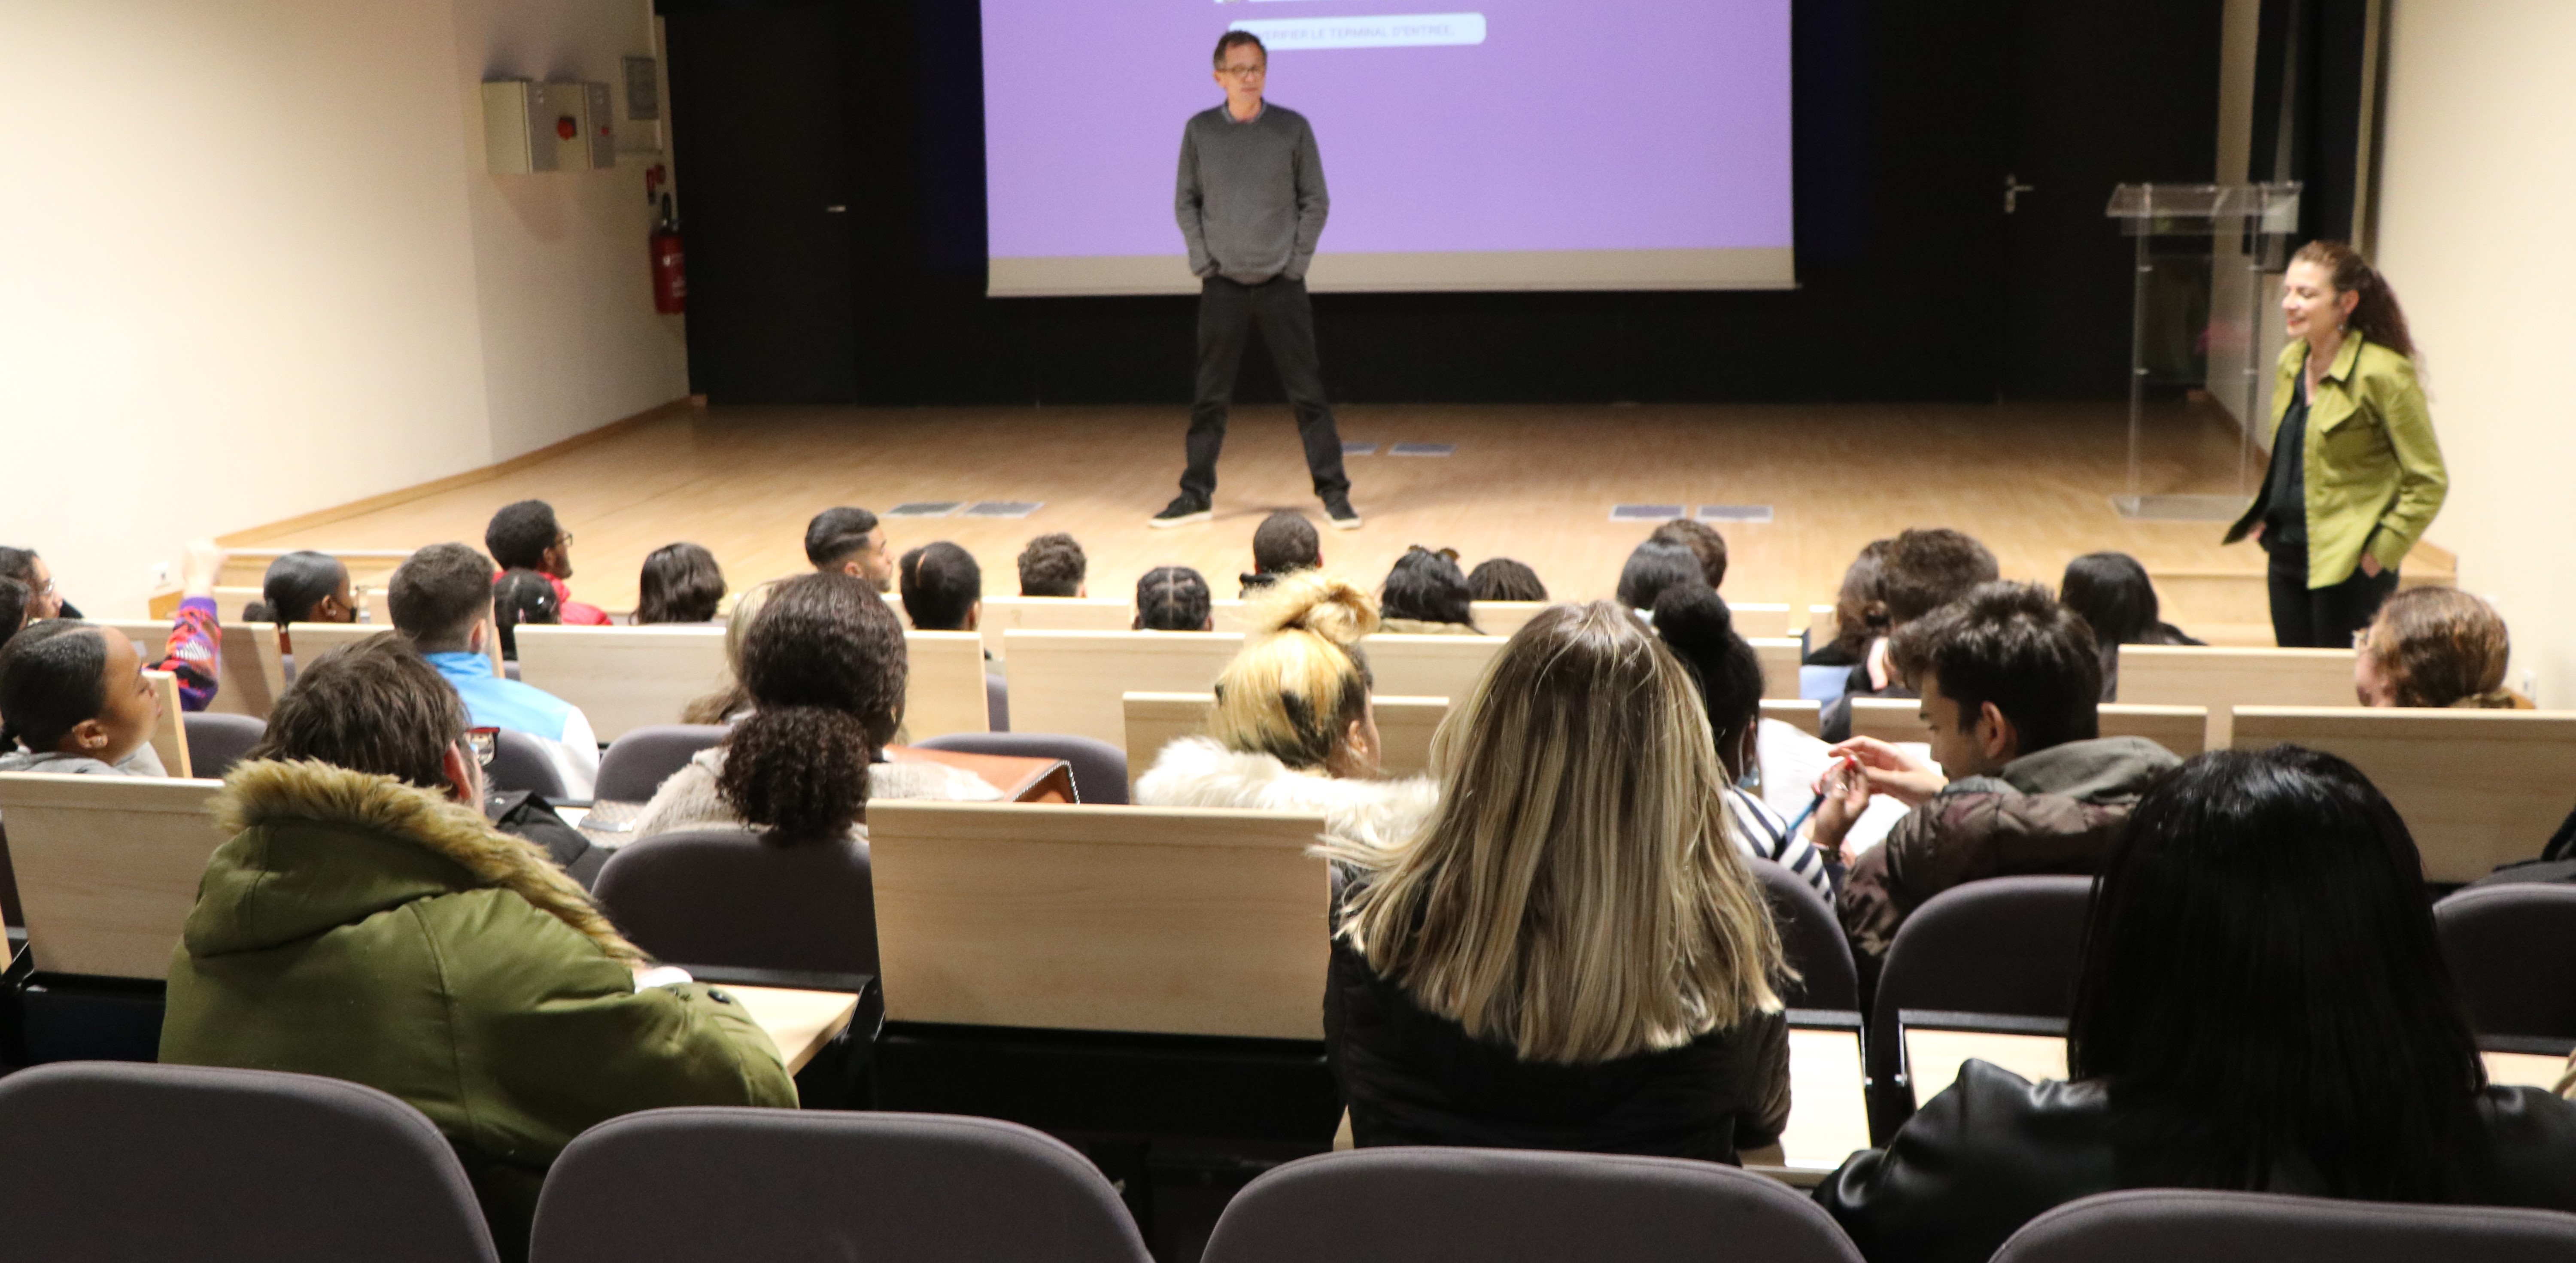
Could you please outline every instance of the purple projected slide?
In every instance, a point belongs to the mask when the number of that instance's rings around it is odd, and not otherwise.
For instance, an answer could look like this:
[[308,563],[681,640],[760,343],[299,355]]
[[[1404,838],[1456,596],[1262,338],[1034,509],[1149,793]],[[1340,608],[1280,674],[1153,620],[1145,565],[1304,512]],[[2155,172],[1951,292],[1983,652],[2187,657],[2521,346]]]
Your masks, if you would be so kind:
[[1308,116],[1318,138],[1333,204],[1321,252],[1703,250],[1791,245],[1790,0],[982,0],[990,253],[995,259],[1182,254],[1171,205],[1181,132],[1187,116],[1223,102],[1210,68],[1216,38],[1236,24],[1261,33],[1271,49],[1266,99]]

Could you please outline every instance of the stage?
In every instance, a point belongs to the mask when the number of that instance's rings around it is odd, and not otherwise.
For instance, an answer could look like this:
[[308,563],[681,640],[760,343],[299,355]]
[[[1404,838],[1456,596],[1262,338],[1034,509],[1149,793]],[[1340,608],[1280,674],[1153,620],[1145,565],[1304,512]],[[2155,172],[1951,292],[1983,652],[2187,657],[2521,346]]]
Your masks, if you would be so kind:
[[[2055,582],[2068,558],[2099,549],[2129,551],[2156,574],[2170,620],[2214,640],[2267,644],[2259,552],[2219,546],[2222,524],[2121,520],[2110,501],[2126,489],[2126,411],[2117,403],[1982,405],[1349,405],[1338,410],[1343,439],[1379,447],[1346,460],[1363,529],[1322,532],[1327,566],[1373,588],[1408,545],[1457,548],[1465,566],[1499,554],[1533,565],[1558,600],[1610,596],[1623,559],[1652,523],[1611,521],[1614,504],[1770,505],[1771,522],[1717,522],[1733,558],[1722,592],[1736,602],[1831,603],[1844,569],[1862,544],[1910,526],[1954,526],[1987,542],[2007,577]],[[491,511],[517,498],[546,498],[574,536],[575,593],[608,609],[631,608],[642,556],[666,543],[689,539],[713,549],[733,586],[805,570],[800,541],[807,518],[832,504],[886,511],[903,502],[1037,501],[1029,517],[891,519],[886,524],[896,551],[943,538],[968,547],[983,565],[988,594],[1016,594],[1015,554],[1032,535],[1068,531],[1089,553],[1091,596],[1128,596],[1141,573],[1167,563],[1197,567],[1220,596],[1234,596],[1254,527],[1272,508],[1298,508],[1323,525],[1285,407],[1240,407],[1230,427],[1213,522],[1163,531],[1146,523],[1175,493],[1187,417],[1183,407],[899,409],[682,406],[623,423],[506,466],[227,537],[232,546],[381,549],[460,539],[478,546]],[[2233,426],[2221,415],[2177,405],[2153,425],[2144,492],[2232,494],[2239,473]],[[2448,555],[2427,547],[2406,568],[2415,581],[2451,570]],[[1396,443],[1454,444],[1452,456],[1391,455]]]

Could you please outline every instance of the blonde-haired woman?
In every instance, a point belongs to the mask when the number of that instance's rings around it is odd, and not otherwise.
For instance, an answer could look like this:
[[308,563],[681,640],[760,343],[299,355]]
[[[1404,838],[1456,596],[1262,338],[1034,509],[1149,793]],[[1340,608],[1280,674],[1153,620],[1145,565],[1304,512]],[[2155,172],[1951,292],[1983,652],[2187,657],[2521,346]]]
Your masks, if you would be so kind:
[[1328,1047],[1359,1145],[1446,1144],[1601,1151],[1734,1161],[1738,1149],[1774,1143],[1790,1109],[1785,1016],[1772,984],[1786,972],[1767,904],[1727,832],[1726,781],[1699,695],[1682,663],[1624,608],[1602,602],[1547,609],[1514,636],[1433,741],[1439,805],[1420,830],[1391,848],[1330,844],[1347,875],[1336,923],[1325,1013]]
[[1309,571],[1293,573],[1260,590],[1246,608],[1252,628],[1244,646],[1217,681],[1208,735],[1173,741],[1137,782],[1139,804],[1322,812],[1330,834],[1350,844],[1375,847],[1409,833],[1428,814],[1435,797],[1427,779],[1378,780],[1380,744],[1371,702],[1372,681],[1360,640],[1380,626],[1376,606],[1366,593],[1345,581]]
[[775,580],[755,585],[737,595],[727,618],[725,649],[729,678],[726,686],[694,699],[683,709],[682,722],[692,724],[727,724],[745,717],[753,706],[752,698],[741,682],[742,649],[749,629],[777,586]]
[[2503,684],[2511,654],[2507,627],[2498,613],[2484,600],[2454,588],[2424,587],[2398,592],[2382,605],[2370,625],[2356,637],[2355,685],[2357,698],[2363,706],[2486,709],[2533,709],[2533,702]]

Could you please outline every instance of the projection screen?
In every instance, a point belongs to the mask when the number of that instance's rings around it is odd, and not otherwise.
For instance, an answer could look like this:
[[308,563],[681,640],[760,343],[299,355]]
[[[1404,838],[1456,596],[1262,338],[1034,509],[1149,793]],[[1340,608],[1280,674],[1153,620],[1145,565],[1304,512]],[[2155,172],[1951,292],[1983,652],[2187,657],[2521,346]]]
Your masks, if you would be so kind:
[[1308,282],[1317,291],[1787,288],[1792,285],[1790,0],[982,0],[990,295],[1027,296],[1195,292],[1173,206],[1181,133],[1188,116],[1224,102],[1211,74],[1214,43],[1230,27],[1257,32],[1271,49],[1266,100],[1306,115],[1318,139],[1332,205]]

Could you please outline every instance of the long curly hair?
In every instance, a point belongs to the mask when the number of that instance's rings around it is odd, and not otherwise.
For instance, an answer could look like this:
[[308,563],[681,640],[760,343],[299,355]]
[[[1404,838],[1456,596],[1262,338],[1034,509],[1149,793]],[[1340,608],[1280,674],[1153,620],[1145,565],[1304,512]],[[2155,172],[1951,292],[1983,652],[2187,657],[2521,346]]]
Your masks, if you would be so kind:
[[862,817],[868,795],[868,768],[901,723],[907,674],[906,648],[900,623],[881,597],[858,579],[826,571],[780,582],[745,638],[740,666],[741,682],[757,709],[726,736],[718,795],[745,820],[792,842],[841,837]]

